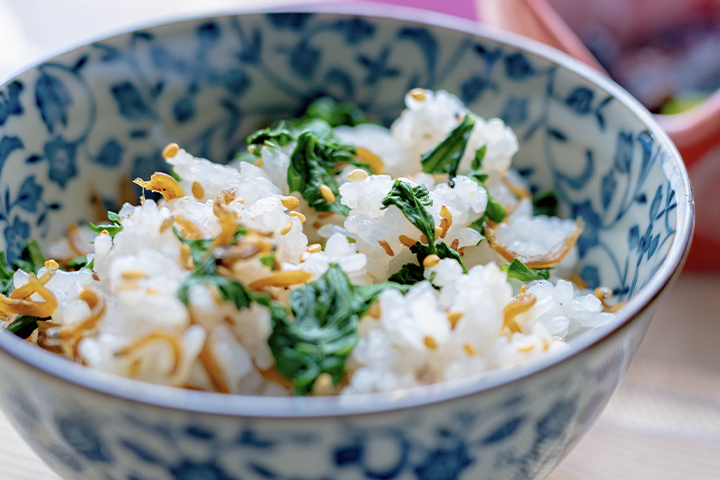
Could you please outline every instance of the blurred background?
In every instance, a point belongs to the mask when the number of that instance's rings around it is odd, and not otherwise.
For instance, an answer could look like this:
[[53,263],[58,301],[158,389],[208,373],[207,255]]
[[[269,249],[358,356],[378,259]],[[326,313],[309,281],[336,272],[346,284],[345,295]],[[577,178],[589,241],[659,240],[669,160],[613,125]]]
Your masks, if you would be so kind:
[[589,48],[616,81],[625,87],[652,112],[672,114],[696,105],[720,88],[720,57],[717,50],[720,43],[720,0],[649,1],[608,0],[604,2],[579,2],[575,0],[550,0],[549,2],[571,28]]
[[[368,3],[394,3],[432,10],[487,23],[535,38],[560,48],[610,75],[657,116],[680,150],[689,169],[697,208],[696,234],[686,269],[675,288],[667,295],[623,383],[596,425],[549,478],[553,480],[720,479],[720,294],[720,123],[720,4],[720,0],[384,0],[364,0]],[[0,0],[0,76],[5,76],[41,58],[101,36],[150,23],[215,12],[311,3],[305,0],[51,0]],[[0,479],[31,480],[58,480],[27,447],[0,414]],[[316,1],[312,3],[349,3],[342,0]]]

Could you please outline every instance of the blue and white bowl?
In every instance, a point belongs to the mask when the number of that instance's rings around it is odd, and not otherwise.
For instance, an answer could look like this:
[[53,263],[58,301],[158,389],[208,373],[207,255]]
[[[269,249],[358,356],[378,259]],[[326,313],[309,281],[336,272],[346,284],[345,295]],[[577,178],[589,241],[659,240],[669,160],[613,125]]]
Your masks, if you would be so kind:
[[587,227],[578,242],[582,277],[590,286],[610,286],[620,301],[628,301],[613,324],[575,339],[565,354],[456,384],[443,384],[386,394],[328,398],[264,398],[179,390],[107,375],[62,359],[0,331],[0,405],[17,430],[51,468],[66,479],[225,479],[379,480],[532,479],[545,477],[597,418],[618,385],[662,295],[678,273],[689,246],[693,222],[693,204],[686,171],[676,150],[645,109],[617,85],[564,55],[527,40],[440,15],[378,6],[322,12],[282,12],[219,16],[156,26],[98,41],[43,62],[11,78],[0,87],[0,244],[12,260],[28,237],[46,242],[63,233],[67,223],[93,218],[90,194],[97,191],[109,208],[117,206],[123,178],[148,175],[163,166],[159,149],[173,140],[197,155],[224,162],[242,148],[245,134],[275,118],[293,116],[314,98],[325,94],[358,103],[376,119],[386,123],[401,111],[403,95],[411,86],[449,90],[484,117],[498,116],[516,131],[521,145],[514,162],[533,189],[555,189],[566,215],[583,218]]

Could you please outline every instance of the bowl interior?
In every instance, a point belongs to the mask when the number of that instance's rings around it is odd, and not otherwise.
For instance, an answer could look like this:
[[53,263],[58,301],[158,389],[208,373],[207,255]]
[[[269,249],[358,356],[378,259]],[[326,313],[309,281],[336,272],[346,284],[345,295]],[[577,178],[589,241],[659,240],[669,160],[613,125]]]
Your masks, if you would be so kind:
[[673,242],[680,210],[688,194],[673,148],[656,127],[648,127],[649,115],[608,81],[598,85],[580,74],[541,55],[489,37],[398,20],[328,13],[271,13],[192,20],[124,34],[85,46],[31,68],[0,87],[0,246],[12,261],[28,237],[47,242],[63,233],[69,222],[95,220],[92,196],[99,197],[108,208],[116,208],[132,189],[130,178],[145,177],[164,167],[159,151],[172,140],[194,154],[224,163],[243,148],[245,134],[278,118],[294,115],[317,96],[326,94],[358,103],[376,120],[387,124],[402,111],[404,92],[413,87],[445,89],[457,95],[482,117],[499,117],[514,129],[522,146],[513,163],[535,192],[554,189],[567,216],[583,218],[586,228],[578,243],[581,260],[580,275],[590,287],[607,286],[623,301],[633,296],[660,266]]

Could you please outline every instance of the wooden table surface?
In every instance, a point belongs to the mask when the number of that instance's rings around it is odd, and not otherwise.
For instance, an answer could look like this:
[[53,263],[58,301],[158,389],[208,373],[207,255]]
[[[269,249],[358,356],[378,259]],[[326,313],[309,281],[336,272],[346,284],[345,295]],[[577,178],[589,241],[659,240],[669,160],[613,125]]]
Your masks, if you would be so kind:
[[[715,480],[720,478],[720,348],[720,276],[687,275],[682,277],[664,301],[650,328],[626,377],[603,414],[590,432],[550,476],[549,480]],[[0,413],[0,480],[59,480],[57,476],[46,467],[10,426]]]

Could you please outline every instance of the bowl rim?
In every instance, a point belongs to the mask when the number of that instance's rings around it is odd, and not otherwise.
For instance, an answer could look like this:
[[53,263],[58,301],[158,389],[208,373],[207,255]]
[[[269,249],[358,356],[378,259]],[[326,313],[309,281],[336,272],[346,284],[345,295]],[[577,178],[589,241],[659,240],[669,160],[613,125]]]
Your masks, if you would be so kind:
[[237,8],[225,9],[194,15],[182,15],[160,21],[142,22],[130,28],[126,27],[78,43],[76,47],[47,55],[4,77],[0,83],[3,87],[24,73],[58,56],[69,54],[90,44],[130,34],[136,31],[231,16],[276,13],[307,13],[358,16],[438,27],[488,39],[531,54],[556,64],[567,71],[593,83],[596,87],[611,95],[648,129],[658,144],[670,154],[672,165],[678,209],[675,235],[667,255],[651,278],[621,310],[613,323],[574,340],[567,351],[536,360],[513,369],[491,371],[476,377],[457,382],[447,382],[388,392],[328,397],[270,397],[250,395],[231,395],[212,392],[186,390],[127,378],[88,368],[57,356],[0,331],[0,350],[14,359],[51,377],[104,396],[162,408],[217,415],[283,419],[290,418],[335,417],[379,413],[440,404],[514,384],[540,373],[545,372],[587,352],[623,330],[646,310],[677,277],[688,252],[694,226],[694,203],[687,171],[677,149],[650,113],[624,89],[597,71],[560,51],[530,39],[470,20],[430,11],[402,6],[354,3],[336,4],[317,3],[310,5],[249,9]]

